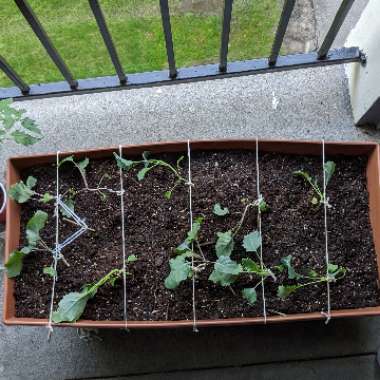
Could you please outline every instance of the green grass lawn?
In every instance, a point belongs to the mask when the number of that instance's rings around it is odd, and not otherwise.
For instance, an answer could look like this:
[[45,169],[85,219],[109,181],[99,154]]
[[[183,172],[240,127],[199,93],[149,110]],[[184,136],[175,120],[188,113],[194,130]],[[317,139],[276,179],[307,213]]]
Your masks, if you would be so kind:
[[[83,78],[114,74],[114,69],[98,30],[87,0],[29,0],[29,1],[52,40],[76,78]],[[167,68],[166,53],[158,4],[159,0],[100,0],[104,12],[122,63],[126,73],[157,70]],[[15,5],[12,0],[0,0],[0,52],[28,84],[62,80],[62,76],[55,67]],[[212,13],[184,10],[180,0],[170,0],[172,14],[171,18],[177,67],[218,61],[222,18],[222,5]],[[244,59],[268,56],[280,13],[279,0],[235,0],[231,28],[229,60]],[[11,86],[11,82],[0,72],[0,86]],[[214,0],[214,2],[222,4],[222,1]]]

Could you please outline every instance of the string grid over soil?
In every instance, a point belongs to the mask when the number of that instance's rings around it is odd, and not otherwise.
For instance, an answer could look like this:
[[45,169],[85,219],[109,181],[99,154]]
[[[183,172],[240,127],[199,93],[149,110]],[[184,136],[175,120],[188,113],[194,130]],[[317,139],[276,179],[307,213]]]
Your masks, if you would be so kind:
[[[177,187],[169,201],[163,195],[175,181],[174,174],[159,166],[148,173],[144,181],[137,181],[135,169],[124,173],[126,240],[127,255],[137,255],[138,261],[128,265],[127,288],[128,320],[192,320],[192,281],[185,281],[175,290],[166,289],[163,282],[169,271],[169,261],[175,249],[184,239],[189,228],[188,188],[184,185]],[[295,270],[313,269],[322,275],[326,271],[324,239],[323,207],[311,206],[312,192],[302,179],[293,175],[294,170],[305,169],[322,183],[322,171],[321,158],[262,153],[259,158],[261,191],[271,210],[262,215],[263,260],[268,267],[278,265],[282,257],[292,254]],[[376,260],[369,217],[365,170],[367,157],[326,157],[336,162],[336,170],[326,191],[332,207],[328,209],[328,225],[330,262],[347,267],[347,274],[343,279],[331,284],[332,309],[353,308],[380,305],[380,299]],[[205,217],[199,237],[205,257],[214,263],[216,233],[233,228],[239,220],[246,204],[257,199],[255,153],[247,151],[226,152],[192,152],[193,215]],[[82,191],[75,197],[75,211],[91,228],[62,252],[70,267],[59,261],[56,289],[55,308],[62,297],[71,291],[79,291],[84,284],[93,283],[113,269],[122,267],[120,198],[117,194],[107,194],[105,201],[98,193]],[[207,279],[213,268],[209,266],[196,278],[196,306],[198,319],[262,316],[263,310],[260,290],[256,305],[250,306],[241,296],[241,289],[252,286],[258,281],[245,276],[229,287],[216,286]],[[16,313],[18,317],[48,318],[52,279],[41,271],[52,263],[52,255],[38,252],[25,257],[23,270],[15,285]],[[292,284],[284,272],[278,276],[277,282],[267,278],[265,285],[268,314],[287,314],[326,310],[326,283],[301,289],[283,301],[276,296],[278,284]],[[114,287],[106,286],[99,289],[95,297],[89,301],[82,318],[96,320],[123,320],[123,284],[118,280]],[[91,160],[86,170],[89,187],[95,187],[106,173],[102,185],[119,191],[119,171],[113,159]],[[38,208],[49,213],[49,222],[40,235],[53,248],[55,239],[54,205],[30,201],[21,207],[22,236],[27,221]],[[23,171],[22,178],[32,175],[38,179],[36,191],[55,193],[55,165],[49,165]],[[237,236],[233,260],[248,256],[241,244],[244,235],[257,228],[257,210],[251,208]],[[69,165],[60,168],[60,193],[83,188],[79,172]],[[59,234],[61,241],[79,228],[61,218]],[[230,214],[224,217],[215,216],[211,210],[216,202],[229,209]],[[157,157],[174,163],[180,155],[171,154]],[[182,161],[182,176],[187,177],[187,158]]]

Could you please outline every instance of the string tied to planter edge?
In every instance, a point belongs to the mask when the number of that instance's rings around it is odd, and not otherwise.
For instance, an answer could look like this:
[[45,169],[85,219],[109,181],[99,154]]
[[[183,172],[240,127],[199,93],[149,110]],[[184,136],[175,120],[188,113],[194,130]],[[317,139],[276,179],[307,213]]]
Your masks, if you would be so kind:
[[[192,232],[193,226],[193,222],[192,199],[192,187],[195,185],[192,183],[191,170],[191,154],[190,141],[188,138],[187,143],[188,167],[188,180],[186,184],[188,186],[189,202],[189,209],[190,229]],[[197,325],[196,305],[195,288],[195,280],[194,261],[194,257],[192,254],[191,258],[192,280],[192,299],[193,321],[193,332],[199,332]],[[192,252],[193,250],[193,242],[191,245]]]
[[52,320],[54,305],[55,292],[55,288],[57,280],[57,268],[58,258],[61,253],[59,245],[59,202],[60,198],[59,189],[59,156],[60,152],[58,150],[56,153],[56,194],[55,211],[56,223],[55,244],[55,248],[53,252],[53,260],[54,258],[53,265],[54,271],[52,285],[50,305],[48,325],[47,324],[48,332],[48,340],[50,340],[53,329],[52,324],[53,324]]
[[[128,326],[127,302],[126,276],[126,249],[125,226],[125,216],[124,193],[125,195],[124,184],[123,170],[120,166],[119,170],[120,180],[120,189],[119,193],[120,197],[121,217],[121,230],[122,248],[123,270],[123,307],[124,327],[126,331],[129,331]],[[119,146],[119,155],[122,160],[123,157],[123,153],[121,144]]]
[[326,283],[327,291],[327,312],[322,311],[321,313],[326,317],[325,324],[328,324],[331,318],[331,295],[330,290],[329,271],[329,261],[328,238],[327,214],[328,207],[330,207],[328,200],[326,196],[326,181],[325,158],[325,142],[322,138],[322,159],[323,181],[323,190],[324,200],[323,204],[324,210],[324,223],[325,245],[325,251],[326,271],[326,275],[327,279]]
[[[260,191],[260,180],[259,157],[259,148],[258,139],[256,136],[256,147],[255,151],[256,161],[256,180],[257,200],[258,206],[257,208],[258,212],[257,216],[257,220],[259,235],[261,239],[261,244],[259,248],[260,252],[259,259],[260,257],[260,267],[262,272],[264,270],[263,253],[262,244],[263,246],[262,231],[261,214],[260,205],[260,201],[264,199]],[[264,323],[267,323],[267,317],[266,302],[265,291],[264,278],[262,275],[261,280],[262,297],[263,303],[263,309]]]

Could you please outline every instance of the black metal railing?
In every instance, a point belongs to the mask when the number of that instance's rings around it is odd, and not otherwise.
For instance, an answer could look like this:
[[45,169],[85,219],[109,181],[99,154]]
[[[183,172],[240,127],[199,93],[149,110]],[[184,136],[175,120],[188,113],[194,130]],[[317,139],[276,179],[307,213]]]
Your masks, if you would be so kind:
[[116,76],[110,76],[76,80],[50,39],[27,0],[13,0],[52,60],[61,73],[66,82],[62,82],[28,85],[0,54],[0,68],[16,87],[0,88],[0,99],[10,97],[20,100],[33,97],[45,97],[87,93],[172,84],[237,76],[249,75],[311,67],[361,61],[363,56],[358,47],[341,48],[331,50],[332,45],[349,11],[355,0],[343,0],[319,50],[315,52],[282,56],[280,52],[288,25],[296,0],[285,0],[282,12],[275,36],[270,56],[265,58],[241,61],[228,62],[228,52],[233,0],[225,0],[224,4],[219,63],[177,69],[176,66],[168,0],[159,0],[168,64],[168,70],[141,73],[126,75],[122,66],[105,18],[98,0],[88,0],[100,32],[116,72]]

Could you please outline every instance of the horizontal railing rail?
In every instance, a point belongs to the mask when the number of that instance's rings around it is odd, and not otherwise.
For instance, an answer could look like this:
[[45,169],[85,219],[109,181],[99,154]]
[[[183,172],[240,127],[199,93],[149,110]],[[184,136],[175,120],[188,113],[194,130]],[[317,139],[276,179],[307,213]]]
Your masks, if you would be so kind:
[[65,81],[61,82],[38,84],[27,84],[2,56],[0,56],[0,68],[16,87],[0,88],[0,99],[11,98],[18,100],[34,98],[79,94],[172,84],[248,75],[252,75],[311,67],[356,62],[363,60],[363,55],[357,47],[330,49],[343,23],[355,0],[343,0],[320,48],[317,52],[287,55],[280,55],[284,37],[295,5],[295,0],[285,0],[282,12],[273,43],[270,56],[266,58],[242,61],[228,61],[228,54],[231,20],[233,8],[233,0],[225,0],[224,5],[219,59],[219,63],[177,69],[176,65],[173,38],[168,0],[159,0],[167,56],[168,70],[130,74],[125,74],[104,15],[98,0],[88,0],[98,28],[114,67],[116,75],[84,79],[75,79],[46,32],[27,0],[14,0],[20,11],[54,63],[61,73]]

